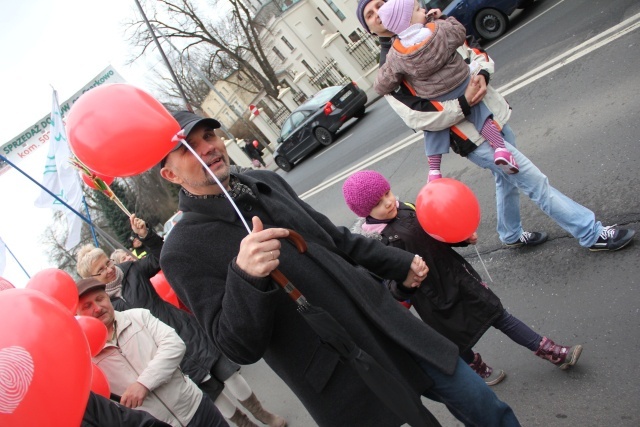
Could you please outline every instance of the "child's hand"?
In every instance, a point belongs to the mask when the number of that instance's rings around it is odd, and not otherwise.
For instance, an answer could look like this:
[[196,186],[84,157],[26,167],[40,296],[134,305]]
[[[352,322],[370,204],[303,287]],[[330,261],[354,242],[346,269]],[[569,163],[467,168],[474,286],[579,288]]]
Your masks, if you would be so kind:
[[477,233],[475,231],[466,241],[466,243],[473,245],[474,245],[477,243],[478,237]]
[[426,277],[429,270],[426,264],[422,258],[417,255],[416,254],[413,260],[409,271],[407,277],[403,283],[404,287],[411,288],[419,287],[421,283]]
[[431,22],[434,20],[438,19],[442,16],[442,12],[440,9],[434,8],[436,9],[430,9],[426,14],[427,18],[427,22]]

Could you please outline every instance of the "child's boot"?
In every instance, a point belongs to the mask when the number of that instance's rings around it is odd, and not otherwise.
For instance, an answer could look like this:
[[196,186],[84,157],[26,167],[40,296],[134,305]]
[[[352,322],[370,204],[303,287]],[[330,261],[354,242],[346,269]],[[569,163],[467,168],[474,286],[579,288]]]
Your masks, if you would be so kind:
[[494,369],[486,364],[482,359],[480,353],[474,353],[474,361],[468,365],[484,380],[487,385],[492,386],[497,384],[501,382],[506,376],[503,370],[499,369]]
[[435,180],[443,178],[441,173],[440,170],[430,170],[428,174],[428,178],[427,183],[429,183]]
[[517,163],[513,155],[508,149],[504,148],[496,148],[494,155],[494,163],[500,167],[504,171],[508,174],[515,174],[519,172],[519,168]]
[[558,345],[546,337],[543,337],[539,347],[534,354],[537,356],[549,361],[563,370],[564,370],[576,364],[581,354],[583,348],[582,345],[576,345],[569,347]]

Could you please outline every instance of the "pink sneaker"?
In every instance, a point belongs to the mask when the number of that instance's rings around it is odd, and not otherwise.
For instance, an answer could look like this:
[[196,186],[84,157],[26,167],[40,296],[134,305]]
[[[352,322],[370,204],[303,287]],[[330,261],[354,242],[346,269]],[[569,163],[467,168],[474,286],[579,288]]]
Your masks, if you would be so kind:
[[442,177],[442,175],[440,171],[438,170],[430,170],[428,174],[428,178],[427,183],[429,183],[435,180],[443,178]]
[[494,163],[500,167],[505,173],[510,174],[515,174],[519,172],[519,168],[515,159],[511,152],[504,148],[496,148],[494,155]]

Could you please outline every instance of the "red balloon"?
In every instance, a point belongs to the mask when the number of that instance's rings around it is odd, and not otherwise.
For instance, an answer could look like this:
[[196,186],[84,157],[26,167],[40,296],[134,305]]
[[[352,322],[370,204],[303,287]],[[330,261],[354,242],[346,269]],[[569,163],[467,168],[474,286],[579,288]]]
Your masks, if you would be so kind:
[[[100,190],[99,189],[91,179],[89,176],[82,172],[80,174],[83,181],[83,182],[91,188],[96,190]],[[115,178],[100,174],[94,173],[97,177],[103,180],[106,184],[107,185],[109,185],[113,182]]]
[[42,293],[31,289],[10,289],[0,293],[0,343],[0,425],[4,427],[17,427],[41,425],[63,427],[80,425],[88,400],[91,381],[91,359],[87,343],[79,324],[66,309]]
[[161,271],[150,279],[151,282],[159,296],[165,301],[168,302],[177,307],[180,308],[180,304],[174,290],[171,287],[162,271]]
[[94,357],[103,349],[106,342],[107,341],[108,331],[105,325],[99,319],[89,316],[75,316],[84,333],[89,345],[91,356]]
[[75,315],[78,303],[78,291],[74,280],[69,274],[62,270],[54,268],[49,268],[39,272],[28,281],[26,288],[40,291],[62,303],[73,315]]
[[90,389],[95,393],[107,398],[110,398],[110,385],[103,371],[96,365],[92,363],[92,376],[91,385]]
[[139,174],[158,164],[177,144],[171,140],[180,129],[180,125],[164,107],[163,105],[146,92],[132,85],[119,83],[99,86],[82,95],[72,107],[67,118],[67,128],[70,146],[75,155],[92,171],[112,177],[125,177]]
[[420,224],[425,231],[437,240],[450,243],[457,243],[466,240],[477,230],[481,215],[479,203],[471,189],[461,182],[450,178],[442,178],[429,183],[420,190],[416,202],[416,212]]
[[1,291],[9,289],[14,289],[15,287],[14,285],[7,280],[1,277],[0,278],[0,291]]
[[258,148],[259,144],[257,140],[254,140],[253,142],[253,146],[256,148]]

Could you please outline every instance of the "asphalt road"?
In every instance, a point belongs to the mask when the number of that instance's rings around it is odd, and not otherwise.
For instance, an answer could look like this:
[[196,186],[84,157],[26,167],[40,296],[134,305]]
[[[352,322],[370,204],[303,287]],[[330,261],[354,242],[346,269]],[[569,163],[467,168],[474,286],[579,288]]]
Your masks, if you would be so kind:
[[[481,202],[482,216],[477,247],[493,281],[490,285],[503,302],[505,308],[540,333],[564,344],[583,343],[584,351],[577,367],[563,372],[491,329],[475,347],[491,365],[506,370],[507,380],[492,389],[511,405],[524,426],[640,426],[640,372],[637,367],[640,350],[640,241],[616,253],[593,253],[579,246],[578,242],[541,212],[528,198],[522,197],[522,219],[526,230],[547,230],[551,239],[542,246],[524,249],[505,249],[496,235],[495,189],[491,175],[452,153],[443,158],[443,175],[461,180],[471,187]],[[504,38],[485,46],[497,65],[491,84],[500,89],[514,109],[510,124],[516,133],[518,146],[549,178],[553,186],[594,211],[604,225],[617,224],[639,231],[640,96],[640,4],[636,1],[538,0],[531,9],[513,15],[513,28]],[[395,194],[402,200],[413,200],[425,182],[427,167],[420,136],[407,129],[383,100],[372,103],[366,116],[342,131],[334,144],[315,153],[284,176],[304,199],[339,225],[351,225],[355,217],[342,202],[341,185],[348,174],[362,167],[376,169],[389,178]],[[315,426],[298,400],[263,362],[243,368],[244,375],[268,406],[287,418],[292,426]],[[445,426],[460,426],[441,405],[426,402]],[[484,277],[488,278],[473,248],[461,251]],[[511,85],[522,78],[521,87]]]

